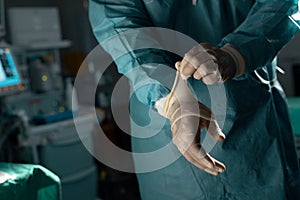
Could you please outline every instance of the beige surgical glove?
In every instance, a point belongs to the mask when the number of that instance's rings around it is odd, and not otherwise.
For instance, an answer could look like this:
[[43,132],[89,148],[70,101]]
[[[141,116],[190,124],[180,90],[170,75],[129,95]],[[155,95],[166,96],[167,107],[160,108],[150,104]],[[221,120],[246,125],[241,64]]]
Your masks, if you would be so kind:
[[189,162],[211,174],[216,175],[225,171],[225,165],[211,157],[201,146],[200,141],[200,132],[204,127],[212,138],[218,141],[223,141],[225,137],[218,125],[210,109],[196,100],[188,87],[186,80],[183,80],[180,76],[178,71],[176,77],[172,90],[170,94],[163,98],[159,99],[156,103],[156,107],[159,113],[170,120],[173,140],[172,140],[182,154]]
[[181,71],[182,78],[186,79],[191,76],[198,80],[202,78],[203,82],[208,85],[213,84],[219,82],[224,82],[229,80],[237,76],[242,75],[245,71],[245,61],[243,57],[240,53],[234,46],[230,44],[226,44],[224,47],[218,48],[208,43],[201,43],[191,49],[184,57],[180,64],[181,68],[180,73]]

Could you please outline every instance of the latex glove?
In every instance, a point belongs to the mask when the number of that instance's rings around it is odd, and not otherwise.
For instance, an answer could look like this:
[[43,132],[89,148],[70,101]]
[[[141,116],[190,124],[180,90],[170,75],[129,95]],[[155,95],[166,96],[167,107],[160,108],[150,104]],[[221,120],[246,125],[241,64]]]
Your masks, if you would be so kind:
[[202,79],[205,84],[213,84],[219,82],[224,82],[229,80],[237,76],[242,75],[245,71],[245,62],[243,57],[240,53],[234,46],[230,44],[226,44],[224,47],[218,48],[208,43],[201,43],[190,50],[184,57],[180,64],[181,68],[180,71],[183,79],[187,79],[188,77],[192,76],[196,79]]
[[156,108],[161,115],[169,119],[171,124],[172,138],[173,143],[177,146],[178,149],[187,160],[199,168],[204,170],[209,173],[215,175],[225,171],[225,165],[213,158],[201,147],[200,140],[200,132],[204,127],[213,139],[217,141],[223,141],[225,137],[220,128],[210,109],[200,103],[195,99],[188,86],[186,81],[181,78],[178,71],[172,91],[168,96],[160,99],[156,103]]

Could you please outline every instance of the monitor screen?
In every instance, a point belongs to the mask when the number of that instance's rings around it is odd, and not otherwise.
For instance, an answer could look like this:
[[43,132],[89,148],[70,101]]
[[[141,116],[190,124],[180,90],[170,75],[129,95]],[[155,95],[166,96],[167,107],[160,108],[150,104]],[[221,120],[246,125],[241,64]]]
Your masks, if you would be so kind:
[[23,85],[21,83],[21,78],[9,49],[5,48],[0,48],[0,96],[6,95],[10,93],[13,93],[24,89]]

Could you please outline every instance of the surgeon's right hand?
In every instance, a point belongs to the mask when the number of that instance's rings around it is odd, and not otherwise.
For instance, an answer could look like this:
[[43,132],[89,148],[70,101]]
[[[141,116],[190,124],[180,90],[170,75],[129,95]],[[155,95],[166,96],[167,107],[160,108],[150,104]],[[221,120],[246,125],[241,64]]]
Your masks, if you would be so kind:
[[186,53],[182,61],[177,63],[181,66],[180,72],[182,77],[186,79],[193,75],[194,78],[199,80],[202,79],[204,83],[209,85],[220,82],[225,82],[235,77],[243,74],[246,69],[245,64],[245,60],[241,53],[235,46],[231,44],[227,44],[220,48],[218,48],[209,43],[200,43],[192,48],[191,50]]
[[211,174],[216,175],[225,171],[225,165],[209,155],[200,144],[200,132],[204,127],[212,138],[218,141],[223,141],[225,137],[220,128],[210,109],[196,100],[188,87],[186,80],[184,80],[179,76],[177,76],[177,84],[173,86],[172,92],[167,96],[158,100],[156,103],[156,108],[161,115],[169,119],[171,124],[172,138],[173,142],[184,157],[191,163],[197,167]]

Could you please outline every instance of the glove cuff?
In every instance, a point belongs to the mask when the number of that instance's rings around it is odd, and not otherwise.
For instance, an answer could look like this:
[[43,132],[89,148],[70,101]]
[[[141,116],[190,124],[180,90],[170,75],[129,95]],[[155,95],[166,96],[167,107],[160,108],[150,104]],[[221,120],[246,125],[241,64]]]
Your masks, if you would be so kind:
[[170,94],[169,93],[166,97],[160,98],[160,99],[156,101],[155,106],[159,114],[165,117],[166,117],[165,109],[166,103],[168,99]]
[[219,48],[224,51],[230,55],[234,61],[236,65],[236,72],[235,77],[238,76],[242,75],[245,71],[246,70],[245,61],[243,57],[239,51],[231,44],[227,43],[229,44],[225,44],[223,47]]

